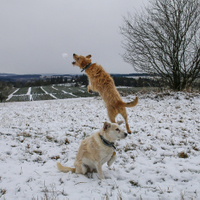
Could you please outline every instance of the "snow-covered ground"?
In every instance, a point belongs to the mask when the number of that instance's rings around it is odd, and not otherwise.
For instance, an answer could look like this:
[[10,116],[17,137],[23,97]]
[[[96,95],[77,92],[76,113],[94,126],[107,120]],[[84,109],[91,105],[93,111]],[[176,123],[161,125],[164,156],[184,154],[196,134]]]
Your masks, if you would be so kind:
[[[12,200],[15,199],[23,200],[34,199],[68,199],[73,200],[82,199],[86,200],[95,199],[121,199],[125,200],[140,199],[200,199],[200,94],[194,95],[179,93],[174,93],[167,96],[153,94],[139,95],[139,103],[136,107],[127,109],[130,127],[133,133],[123,140],[117,141],[117,153],[118,157],[115,163],[109,168],[104,164],[103,169],[106,179],[101,181],[96,173],[87,176],[69,173],[63,173],[58,171],[56,167],[57,160],[66,166],[73,167],[74,160],[80,143],[83,139],[102,127],[104,121],[108,121],[106,110],[102,100],[98,97],[43,101],[31,102],[5,103],[0,104],[0,199]],[[123,101],[129,101],[136,96],[127,96]],[[118,115],[118,120],[123,119]]]

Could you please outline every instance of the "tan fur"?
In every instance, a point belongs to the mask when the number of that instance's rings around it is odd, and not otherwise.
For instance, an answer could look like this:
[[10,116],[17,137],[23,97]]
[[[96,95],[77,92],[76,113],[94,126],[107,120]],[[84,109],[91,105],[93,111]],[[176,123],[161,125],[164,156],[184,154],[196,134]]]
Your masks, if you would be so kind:
[[70,171],[74,173],[81,174],[85,174],[89,172],[96,172],[97,170],[100,179],[104,179],[104,175],[102,169],[102,165],[107,162],[107,166],[111,166],[114,161],[115,161],[117,157],[113,147],[109,147],[104,144],[103,143],[100,137],[101,134],[106,140],[110,142],[114,142],[115,143],[117,139],[122,139],[126,137],[128,135],[118,126],[123,122],[113,123],[109,123],[105,122],[103,128],[95,133],[89,137],[86,138],[82,141],[77,154],[76,157],[74,164],[75,168],[66,167],[62,166],[58,161],[57,166],[57,167],[60,171],[64,172],[68,172]]
[[[118,114],[122,115],[126,123],[126,128],[128,133],[131,133],[128,123],[127,116],[126,108],[124,107],[132,107],[137,105],[138,101],[138,97],[136,97],[134,101],[127,103],[123,102],[116,88],[113,80],[111,76],[104,70],[102,66],[95,63],[93,63],[89,68],[85,70],[89,80],[88,91],[89,92],[92,90],[98,92],[101,96],[104,101],[107,108],[108,116],[111,122],[115,124],[115,119]],[[91,55],[86,56],[86,57],[73,54],[73,58],[76,61],[71,63],[83,69],[89,64],[91,63]]]

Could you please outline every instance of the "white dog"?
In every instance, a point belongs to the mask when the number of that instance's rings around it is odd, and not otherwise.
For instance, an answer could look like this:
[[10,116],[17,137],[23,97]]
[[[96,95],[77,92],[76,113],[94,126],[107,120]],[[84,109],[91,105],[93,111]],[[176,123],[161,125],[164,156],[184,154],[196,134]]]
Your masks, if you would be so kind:
[[66,167],[62,166],[58,161],[57,165],[58,169],[63,172],[68,172],[70,171],[74,173],[81,174],[85,174],[88,172],[98,172],[99,177],[100,179],[104,179],[105,178],[102,170],[102,165],[107,162],[108,167],[109,166],[113,165],[112,164],[116,159],[117,158],[115,150],[116,149],[115,144],[116,140],[124,138],[128,135],[118,126],[123,122],[121,121],[117,123],[111,123],[105,122],[103,128],[95,133],[89,137],[86,138],[82,141],[77,154],[76,157],[74,164],[75,168]]

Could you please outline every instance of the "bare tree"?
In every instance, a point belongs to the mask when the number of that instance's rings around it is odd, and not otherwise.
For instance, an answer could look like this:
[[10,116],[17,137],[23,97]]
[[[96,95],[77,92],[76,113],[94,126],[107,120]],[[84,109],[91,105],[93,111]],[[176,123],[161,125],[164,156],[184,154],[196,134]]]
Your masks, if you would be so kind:
[[122,44],[125,50],[125,54],[123,56],[124,60],[132,65],[136,71],[148,73],[152,75],[158,75],[173,89],[178,91],[183,90],[186,86],[190,86],[198,76],[200,72],[200,0],[153,0],[148,7],[146,7],[141,15],[137,14],[134,15],[128,14],[128,17],[124,17],[124,23],[122,27],[120,27],[121,34],[124,36],[124,40]]

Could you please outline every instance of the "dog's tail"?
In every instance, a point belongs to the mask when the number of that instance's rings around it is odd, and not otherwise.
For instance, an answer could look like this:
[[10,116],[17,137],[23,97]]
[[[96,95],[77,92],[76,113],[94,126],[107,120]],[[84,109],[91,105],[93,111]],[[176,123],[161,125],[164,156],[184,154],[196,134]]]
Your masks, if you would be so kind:
[[67,172],[72,171],[70,172],[75,173],[75,168],[72,168],[63,166],[58,162],[57,161],[57,166],[58,170],[60,170],[62,172]]
[[118,107],[133,107],[137,105],[138,101],[138,97],[136,97],[134,101],[128,103],[122,102],[124,101],[120,101],[115,105]]

